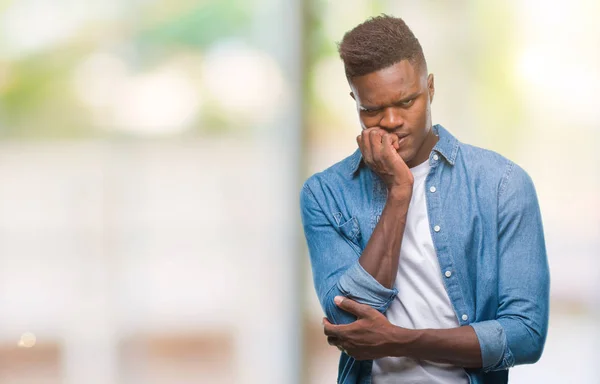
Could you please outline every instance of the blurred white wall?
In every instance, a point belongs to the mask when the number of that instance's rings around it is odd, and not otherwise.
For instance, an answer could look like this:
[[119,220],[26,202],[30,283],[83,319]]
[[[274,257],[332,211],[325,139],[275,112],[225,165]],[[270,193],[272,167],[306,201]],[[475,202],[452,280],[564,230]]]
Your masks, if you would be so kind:
[[[289,299],[289,274],[288,227],[280,225],[289,218],[290,197],[282,180],[292,179],[283,149],[267,141],[250,144],[234,139],[216,139],[181,142],[112,144],[98,142],[68,143],[4,143],[0,145],[0,179],[8,181],[0,189],[0,309],[0,341],[15,346],[24,332],[33,332],[40,344],[57,342],[64,356],[62,372],[66,383],[121,383],[124,370],[120,344],[131,338],[150,335],[174,337],[201,334],[234,334],[234,355],[227,357],[236,383],[253,382],[272,364],[287,367],[289,356],[280,353],[287,348],[287,322],[282,322],[281,308]],[[271,368],[271,380],[288,374]]]

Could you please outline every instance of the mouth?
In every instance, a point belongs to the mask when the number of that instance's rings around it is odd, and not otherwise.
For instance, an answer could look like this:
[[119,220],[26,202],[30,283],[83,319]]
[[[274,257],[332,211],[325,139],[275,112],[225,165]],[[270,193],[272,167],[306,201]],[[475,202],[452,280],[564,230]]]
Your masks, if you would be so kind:
[[410,135],[406,134],[404,135],[398,135],[399,141],[398,143],[400,146],[407,141],[407,137]]

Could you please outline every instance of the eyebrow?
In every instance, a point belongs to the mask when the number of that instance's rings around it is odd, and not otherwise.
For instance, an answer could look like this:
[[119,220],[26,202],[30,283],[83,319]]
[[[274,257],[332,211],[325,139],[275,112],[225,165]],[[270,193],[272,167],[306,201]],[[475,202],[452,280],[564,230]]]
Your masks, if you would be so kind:
[[380,106],[373,106],[362,104],[360,104],[360,108],[363,110],[377,110],[385,108],[390,106],[394,106],[410,100],[416,97],[420,94],[420,91],[417,91],[401,99],[390,104],[388,104]]

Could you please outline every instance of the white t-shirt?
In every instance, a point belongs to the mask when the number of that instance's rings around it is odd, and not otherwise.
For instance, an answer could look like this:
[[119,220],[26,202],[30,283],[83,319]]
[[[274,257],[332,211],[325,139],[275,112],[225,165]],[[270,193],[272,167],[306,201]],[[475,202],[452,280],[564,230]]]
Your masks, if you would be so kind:
[[[444,286],[438,259],[432,241],[427,211],[425,181],[430,169],[429,161],[410,169],[414,177],[413,193],[407,216],[407,221],[401,246],[399,266],[395,283],[398,294],[387,310],[386,316],[391,323],[409,329],[424,329],[428,328],[439,329],[459,327],[459,323]],[[388,357],[374,360],[372,375],[372,384],[411,383],[468,384],[469,380],[464,369],[446,364],[415,360],[407,357]]]

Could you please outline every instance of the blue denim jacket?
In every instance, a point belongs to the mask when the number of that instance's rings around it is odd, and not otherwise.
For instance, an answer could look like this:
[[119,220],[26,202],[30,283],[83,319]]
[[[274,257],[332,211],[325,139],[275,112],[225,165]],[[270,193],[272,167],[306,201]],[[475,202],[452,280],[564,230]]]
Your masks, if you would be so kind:
[[[517,364],[534,363],[540,358],[547,334],[549,303],[549,275],[541,217],[535,190],[531,179],[523,169],[494,152],[461,143],[439,124],[434,129],[439,138],[429,157],[431,169],[426,179],[427,208],[432,238],[442,271],[452,271],[449,278],[443,277],[446,290],[461,326],[468,325],[473,327],[480,343],[483,365],[482,369],[467,369],[471,383],[507,383],[509,368]],[[328,319],[337,324],[349,323],[355,320],[354,316],[336,307],[332,299],[338,295],[345,296],[385,313],[398,291],[384,287],[362,268],[358,260],[375,228],[386,202],[387,188],[378,176],[362,163],[358,149],[354,154],[320,173],[315,174],[306,181],[301,193],[301,214],[310,255],[315,288],[322,307]],[[344,384],[371,383],[372,361],[358,361],[342,353],[339,364],[338,382]]]

